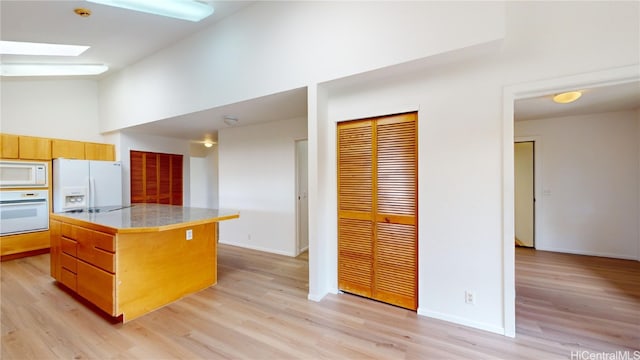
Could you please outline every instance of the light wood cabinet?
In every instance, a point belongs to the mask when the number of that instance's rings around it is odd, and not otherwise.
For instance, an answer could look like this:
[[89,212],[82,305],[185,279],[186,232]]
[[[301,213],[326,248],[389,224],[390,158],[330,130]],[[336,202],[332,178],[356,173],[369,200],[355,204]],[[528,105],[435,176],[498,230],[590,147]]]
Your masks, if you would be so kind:
[[[51,248],[50,273],[57,281],[113,317],[121,317],[123,322],[136,318],[185,296],[212,286],[217,282],[217,222],[238,217],[237,213],[220,214],[216,212],[206,219],[196,217],[188,222],[182,215],[171,219],[167,214],[175,213],[174,207],[160,208],[164,205],[149,204],[137,206],[129,218],[137,218],[139,227],[130,227],[128,221],[123,222],[123,228],[108,227],[88,220],[83,215],[51,214],[50,222],[51,236]],[[159,227],[158,213],[165,214],[165,223]],[[186,209],[185,214],[192,213]]]
[[51,274],[55,279],[111,315],[115,315],[115,236],[62,222],[51,220]]
[[411,113],[371,119],[338,123],[338,286],[342,290],[414,310],[417,306],[417,114]]
[[94,143],[84,143],[84,153],[85,159],[90,160],[96,160],[115,161],[115,149],[114,145],[110,144]]
[[19,136],[19,159],[47,160],[51,160],[51,140],[46,138],[33,137],[27,136]]
[[38,232],[33,232],[24,234],[6,235],[0,237],[0,254],[3,260],[21,257],[16,254],[31,252],[37,252],[40,250],[46,250],[49,246],[49,231],[40,231]]
[[19,139],[17,135],[4,134],[0,134],[0,158],[11,159],[17,159],[19,156]]
[[65,140],[57,139],[52,139],[52,149],[51,151],[53,159],[57,158],[80,159],[85,159],[85,143],[80,141]]
[[115,161],[115,146],[112,144],[96,143],[61,139],[55,139],[27,136],[7,134],[0,134],[0,158],[11,159],[34,160],[49,160],[59,158]]

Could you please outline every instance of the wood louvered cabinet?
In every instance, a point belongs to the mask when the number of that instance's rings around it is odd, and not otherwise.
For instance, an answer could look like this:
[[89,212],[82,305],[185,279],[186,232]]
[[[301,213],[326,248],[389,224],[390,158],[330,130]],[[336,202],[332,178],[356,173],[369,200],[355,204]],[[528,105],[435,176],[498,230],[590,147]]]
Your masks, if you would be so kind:
[[378,118],[338,123],[338,285],[341,290],[415,310],[417,306],[417,114],[409,113]]
[[135,151],[130,151],[131,183],[131,203],[155,203],[175,205],[183,205],[183,179],[182,175],[183,161],[183,155]]

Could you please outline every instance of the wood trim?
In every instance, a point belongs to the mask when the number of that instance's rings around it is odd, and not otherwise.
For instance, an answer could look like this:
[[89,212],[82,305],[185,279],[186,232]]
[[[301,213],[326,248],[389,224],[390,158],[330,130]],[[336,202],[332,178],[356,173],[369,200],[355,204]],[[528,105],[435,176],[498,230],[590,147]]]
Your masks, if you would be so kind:
[[42,254],[45,254],[50,252],[50,248],[46,248],[44,249],[32,250],[23,252],[5,255],[0,256],[0,261],[5,262],[3,261],[8,261],[26,257],[34,256]]

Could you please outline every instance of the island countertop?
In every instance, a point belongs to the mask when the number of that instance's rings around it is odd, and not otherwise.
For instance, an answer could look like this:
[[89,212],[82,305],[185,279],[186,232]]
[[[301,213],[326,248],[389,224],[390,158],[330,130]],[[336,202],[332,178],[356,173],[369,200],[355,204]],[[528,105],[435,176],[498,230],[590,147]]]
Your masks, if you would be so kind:
[[99,212],[76,212],[54,213],[50,214],[51,219],[63,221],[89,227],[99,231],[105,231],[109,233],[148,232],[153,232],[169,230],[187,225],[194,225],[231,219],[239,218],[239,212],[234,210],[200,208],[158,204],[133,204],[129,206],[112,210],[104,209]]

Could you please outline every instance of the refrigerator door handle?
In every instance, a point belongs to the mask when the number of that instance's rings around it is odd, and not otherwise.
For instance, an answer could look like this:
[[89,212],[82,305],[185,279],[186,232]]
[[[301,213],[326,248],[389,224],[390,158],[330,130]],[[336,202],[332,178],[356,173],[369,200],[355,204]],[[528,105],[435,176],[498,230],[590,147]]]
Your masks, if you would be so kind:
[[94,208],[95,206],[95,178],[90,176],[89,179],[89,208]]

